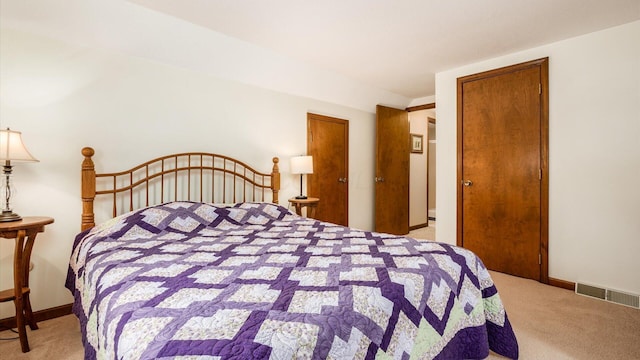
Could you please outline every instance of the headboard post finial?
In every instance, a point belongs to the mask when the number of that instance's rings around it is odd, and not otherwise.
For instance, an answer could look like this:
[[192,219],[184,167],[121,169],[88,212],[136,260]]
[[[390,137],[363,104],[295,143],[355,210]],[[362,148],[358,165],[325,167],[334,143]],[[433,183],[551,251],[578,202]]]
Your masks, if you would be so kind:
[[279,158],[277,157],[273,157],[272,162],[273,160],[272,177],[272,194],[273,198],[272,202],[276,204],[280,203],[279,202],[278,195],[280,187],[280,175],[278,163],[279,163]]
[[84,147],[81,152],[84,157],[82,164],[81,177],[81,187],[82,209],[82,217],[81,230],[83,231],[94,226],[95,224],[95,220],[93,206],[96,193],[96,176],[94,163],[92,157],[95,153],[94,149],[90,147]]

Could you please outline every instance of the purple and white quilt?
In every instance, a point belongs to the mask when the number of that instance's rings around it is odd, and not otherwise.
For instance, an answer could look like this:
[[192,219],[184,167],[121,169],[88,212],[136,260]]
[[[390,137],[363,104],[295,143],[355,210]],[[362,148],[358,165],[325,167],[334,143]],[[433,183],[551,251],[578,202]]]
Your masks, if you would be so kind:
[[73,247],[66,286],[75,294],[74,311],[81,321],[86,359],[447,359],[481,359],[489,356],[489,349],[510,358],[518,358],[517,341],[490,275],[479,259],[470,251],[445,244],[353,229],[298,216],[277,205],[265,203],[245,203],[234,205],[219,205],[185,202],[175,202],[130,212],[79,234]]

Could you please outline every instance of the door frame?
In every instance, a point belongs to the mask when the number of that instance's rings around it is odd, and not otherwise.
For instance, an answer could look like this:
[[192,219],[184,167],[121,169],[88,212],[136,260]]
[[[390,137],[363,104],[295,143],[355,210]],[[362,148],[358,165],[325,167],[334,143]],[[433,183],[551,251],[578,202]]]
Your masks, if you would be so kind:
[[549,280],[548,270],[549,266],[548,262],[549,234],[548,230],[549,206],[549,99],[548,82],[549,72],[548,67],[549,57],[539,59],[469,75],[457,79],[457,246],[463,246],[463,187],[462,183],[463,179],[463,145],[462,141],[463,121],[463,87],[464,83],[509,73],[534,67],[540,67],[541,76],[540,83],[540,161],[541,172],[540,203],[541,212],[540,217],[540,282],[548,284]]

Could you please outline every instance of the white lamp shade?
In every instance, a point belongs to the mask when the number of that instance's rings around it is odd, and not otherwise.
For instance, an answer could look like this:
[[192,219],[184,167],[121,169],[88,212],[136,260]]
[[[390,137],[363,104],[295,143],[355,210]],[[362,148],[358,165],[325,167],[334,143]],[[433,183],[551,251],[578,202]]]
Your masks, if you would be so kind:
[[31,155],[22,142],[21,132],[11,130],[8,128],[5,130],[0,130],[0,160],[4,161],[8,160],[13,161],[39,161]]
[[313,174],[313,161],[312,156],[297,156],[291,158],[291,174]]

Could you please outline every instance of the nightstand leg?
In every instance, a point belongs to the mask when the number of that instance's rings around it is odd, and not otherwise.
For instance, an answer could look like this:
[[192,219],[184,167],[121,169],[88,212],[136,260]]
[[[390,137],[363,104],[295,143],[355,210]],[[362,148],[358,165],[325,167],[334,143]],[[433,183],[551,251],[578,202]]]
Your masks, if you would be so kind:
[[24,314],[23,305],[23,301],[22,297],[15,299],[16,317],[16,321],[22,352],[25,353],[30,351],[26,330]]
[[[22,268],[23,280],[22,287],[29,287],[30,265],[30,261],[31,255],[37,234],[37,232],[29,232],[27,236],[27,240],[23,255],[23,261]],[[39,329],[33,316],[32,308],[30,302],[30,293],[23,294],[24,298],[23,304],[26,321],[32,331],[33,330]]]
[[26,322],[32,330],[37,330],[38,328],[37,324],[33,315],[32,309],[31,307],[29,294],[25,294],[24,297],[24,310],[25,318]]
[[315,218],[315,215],[317,206],[314,204],[312,205],[310,205],[307,209],[307,217],[311,218]]
[[16,312],[16,321],[22,352],[30,352],[25,326],[23,288],[23,282],[24,278],[23,271],[23,252],[25,243],[24,242],[26,235],[26,230],[19,230],[15,241],[14,262],[14,289],[15,297],[14,301]]

